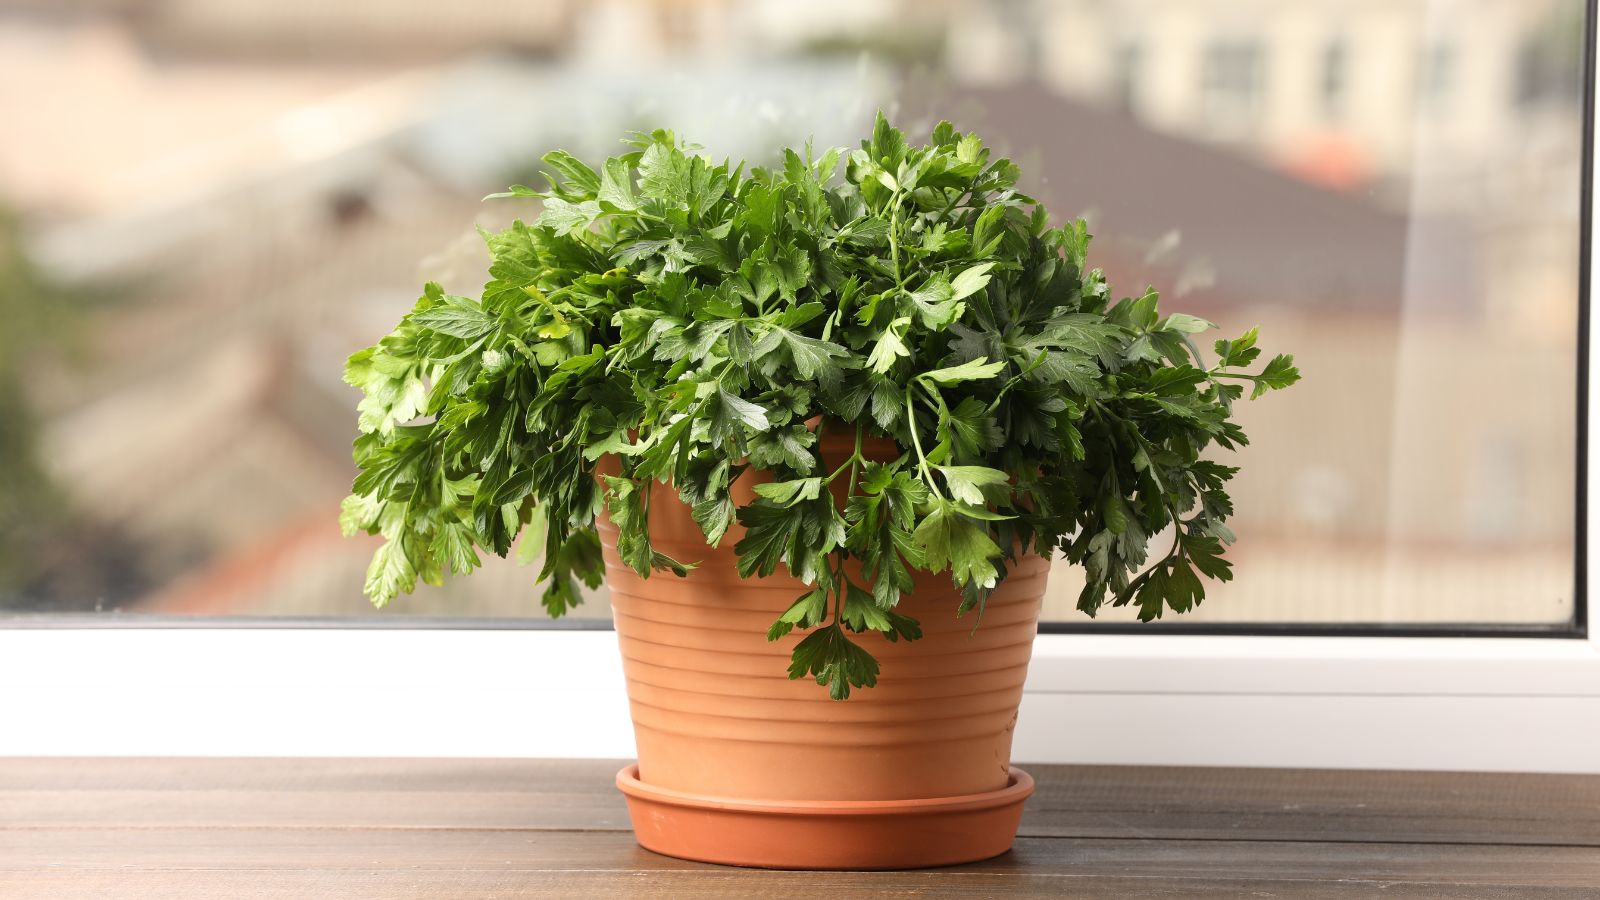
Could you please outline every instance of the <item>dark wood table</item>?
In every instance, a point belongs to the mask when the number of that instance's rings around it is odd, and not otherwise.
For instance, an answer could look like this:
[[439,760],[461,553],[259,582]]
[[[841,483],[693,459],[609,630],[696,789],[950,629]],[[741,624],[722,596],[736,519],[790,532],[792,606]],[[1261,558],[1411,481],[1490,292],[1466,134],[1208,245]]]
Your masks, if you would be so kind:
[[621,762],[564,760],[0,759],[0,898],[687,897],[1176,897],[1600,898],[1600,776],[1575,776],[1063,766],[1029,766],[1038,781],[1014,851],[993,861],[944,869],[889,873],[794,873],[726,868],[662,858],[635,846],[612,778]]

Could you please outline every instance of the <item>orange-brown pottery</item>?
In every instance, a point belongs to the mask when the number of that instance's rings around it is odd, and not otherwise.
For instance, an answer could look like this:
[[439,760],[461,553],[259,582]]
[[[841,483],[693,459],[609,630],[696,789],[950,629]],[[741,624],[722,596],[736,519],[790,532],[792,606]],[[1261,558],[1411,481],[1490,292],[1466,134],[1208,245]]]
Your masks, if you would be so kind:
[[[771,577],[740,578],[733,549],[743,532],[735,523],[717,548],[710,547],[673,488],[656,483],[650,501],[649,533],[655,549],[700,566],[683,578],[659,572],[642,579],[617,558],[615,527],[602,516],[599,526],[640,761],[619,775],[640,844],[661,853],[706,861],[780,868],[895,868],[950,864],[991,857],[1009,849],[1032,779],[1009,765],[1012,737],[1049,566],[1032,553],[1015,562],[981,615],[955,616],[961,595],[946,574],[915,573],[915,585],[897,609],[921,621],[922,640],[892,643],[873,633],[855,635],[882,663],[877,685],[835,702],[812,679],[788,679],[789,654],[801,633],[769,643],[766,628],[807,588],[781,569]],[[823,438],[823,461],[845,459],[854,443],[833,434]],[[748,504],[763,473],[749,472],[731,487],[737,504]],[[872,446],[872,456],[895,455],[892,443]]]

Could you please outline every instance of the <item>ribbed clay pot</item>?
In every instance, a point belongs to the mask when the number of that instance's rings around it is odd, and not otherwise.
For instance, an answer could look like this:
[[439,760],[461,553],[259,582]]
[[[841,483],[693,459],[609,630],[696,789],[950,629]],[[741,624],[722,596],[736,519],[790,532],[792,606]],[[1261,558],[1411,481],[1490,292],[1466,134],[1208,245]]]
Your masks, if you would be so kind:
[[[919,641],[891,643],[874,633],[852,635],[881,661],[878,684],[836,702],[809,677],[791,681],[786,674],[791,650],[803,632],[769,643],[765,630],[807,587],[783,571],[766,578],[740,578],[732,549],[743,534],[738,524],[712,549],[672,487],[656,484],[650,499],[650,535],[655,549],[700,566],[683,579],[664,572],[642,579],[617,557],[615,528],[602,517],[599,527],[640,760],[618,775],[641,845],[664,854],[712,862],[782,868],[904,868],[965,862],[996,856],[1010,848],[1032,779],[1009,765],[1012,737],[1048,571],[1048,561],[1031,554],[1020,559],[992,596],[982,616],[955,617],[961,596],[946,574],[916,573],[915,586],[897,609],[920,620],[924,636]],[[764,473],[749,472],[731,487],[737,504],[748,504]],[[823,438],[823,461],[846,459],[853,443]],[[869,455],[894,458],[894,444],[882,441]],[[603,470],[618,471],[614,460],[603,460]]]

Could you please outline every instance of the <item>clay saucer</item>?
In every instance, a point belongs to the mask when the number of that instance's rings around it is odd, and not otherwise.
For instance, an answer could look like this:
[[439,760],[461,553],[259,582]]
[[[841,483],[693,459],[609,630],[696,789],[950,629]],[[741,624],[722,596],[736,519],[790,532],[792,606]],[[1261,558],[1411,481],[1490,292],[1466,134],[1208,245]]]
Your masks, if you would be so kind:
[[1012,845],[1026,798],[1034,791],[1034,780],[1023,770],[1011,767],[1007,785],[993,792],[929,799],[854,801],[764,801],[705,796],[654,787],[639,780],[637,763],[620,770],[616,782],[627,799],[637,841],[648,850],[679,858],[738,866],[791,869],[899,869],[949,865],[983,860],[1005,853]]

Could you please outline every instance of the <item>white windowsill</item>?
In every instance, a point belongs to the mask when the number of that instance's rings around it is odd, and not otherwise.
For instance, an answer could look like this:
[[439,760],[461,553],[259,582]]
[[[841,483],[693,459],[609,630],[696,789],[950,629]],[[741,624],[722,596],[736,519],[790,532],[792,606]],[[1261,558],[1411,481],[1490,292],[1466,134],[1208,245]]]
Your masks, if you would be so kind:
[[[0,755],[631,756],[632,736],[613,632],[553,631],[136,629],[27,629],[0,632]],[[1600,772],[1600,655],[1593,641],[1483,638],[1437,639],[1044,635],[1039,637],[1016,739],[1017,761]]]

